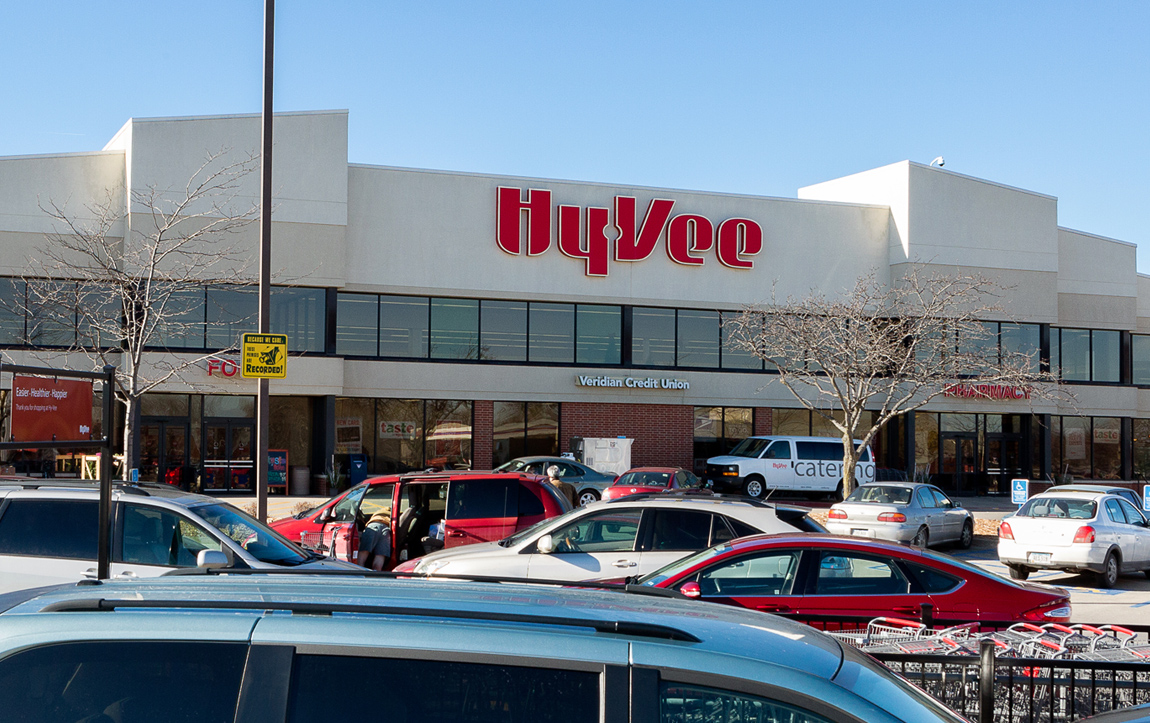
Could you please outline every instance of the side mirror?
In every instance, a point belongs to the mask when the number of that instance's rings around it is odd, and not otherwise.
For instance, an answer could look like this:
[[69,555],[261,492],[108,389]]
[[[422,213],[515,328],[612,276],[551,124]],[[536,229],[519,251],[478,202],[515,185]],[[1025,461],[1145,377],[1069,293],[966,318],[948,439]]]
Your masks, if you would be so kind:
[[318,523],[325,524],[334,521],[335,515],[334,506],[327,508],[321,512],[317,519]]
[[217,569],[227,567],[229,563],[228,557],[224,552],[217,550],[204,549],[199,551],[197,555],[197,567],[204,569]]
[[685,596],[691,598],[697,598],[701,597],[701,586],[696,582],[687,582],[681,585],[678,591]]
[[536,545],[538,552],[542,554],[551,554],[554,550],[554,542],[552,536],[548,534],[549,535],[544,535],[537,540]]

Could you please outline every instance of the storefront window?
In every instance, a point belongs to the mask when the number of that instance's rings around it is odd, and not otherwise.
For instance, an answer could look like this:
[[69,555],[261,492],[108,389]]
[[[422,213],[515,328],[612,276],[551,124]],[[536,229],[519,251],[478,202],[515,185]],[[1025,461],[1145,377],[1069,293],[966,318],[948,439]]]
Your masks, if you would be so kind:
[[32,281],[28,284],[27,299],[29,314],[27,325],[28,341],[34,346],[47,346],[68,347],[74,344],[76,339],[76,323],[70,314],[61,313],[58,304],[40,304],[38,300],[56,295],[60,286],[52,282]]
[[1150,336],[1144,335],[1132,335],[1132,383],[1138,385],[1150,385]]
[[15,345],[24,343],[24,283],[21,279],[9,278],[0,278],[0,344],[8,344]]
[[429,336],[429,298],[423,297],[385,296],[379,296],[379,357],[426,358],[428,354]]
[[288,478],[289,486],[291,479],[290,469],[307,466],[310,472],[313,431],[313,401],[311,397],[297,396],[271,396],[269,400],[269,449],[278,449],[287,450],[288,454],[289,474]]
[[1103,480],[1116,480],[1121,478],[1121,422],[1119,418],[1096,417],[1093,420],[1093,463],[1094,471],[1093,478]]
[[707,458],[727,454],[737,443],[753,434],[753,412],[752,408],[718,407],[694,407],[694,469],[697,474],[704,472]]
[[722,320],[721,331],[722,346],[721,355],[721,366],[725,369],[747,369],[762,370],[764,361],[751,352],[738,348],[733,344],[731,327],[726,322],[738,315],[734,313],[725,313],[721,315]]
[[632,314],[632,362],[637,365],[664,366],[675,366],[675,310],[658,308],[634,307]]
[[1116,331],[1104,331],[1094,330],[1092,334],[1092,380],[1096,382],[1120,382],[1120,333]]
[[477,300],[444,298],[433,298],[431,302],[430,321],[430,357],[438,359],[478,359],[478,315],[479,305]]
[[368,470],[374,463],[375,451],[374,446],[375,436],[372,432],[375,422],[375,400],[367,398],[337,398],[335,406],[335,455],[339,456],[365,454],[368,458]]
[[772,412],[772,435],[807,436],[811,434],[810,412],[805,409],[797,409],[775,408]]
[[724,423],[723,436],[727,443],[727,452],[740,441],[753,435],[753,410],[749,408],[727,407],[724,410]]
[[528,358],[532,362],[571,363],[574,358],[574,304],[540,303],[531,302],[529,306],[529,343]]
[[1066,468],[1063,462],[1062,428],[1061,422],[1062,418],[1058,416],[1052,416],[1050,432],[1052,465],[1051,470],[1056,479],[1061,475],[1066,474]]
[[376,295],[360,294],[338,293],[337,301],[336,354],[350,356],[376,356],[378,352],[378,335],[379,299]]
[[915,412],[915,468],[916,476],[924,474],[933,475],[938,473],[939,435],[939,423],[937,414],[929,412]]
[[203,413],[205,417],[234,418],[255,418],[255,397],[244,395],[209,395],[204,397],[204,409]]
[[1132,442],[1133,462],[1133,474],[1136,479],[1143,480],[1150,479],[1150,419],[1132,419],[1132,426],[1133,438]]
[[532,402],[527,404],[527,439],[525,451],[525,455],[544,455],[553,456],[559,453],[559,435],[560,407],[559,403],[546,403]]
[[1062,417],[1062,461],[1066,472],[1077,478],[1089,478],[1091,474],[1091,456],[1092,440],[1090,418],[1086,417]]
[[426,405],[426,430],[425,461],[426,465],[444,469],[470,469],[472,459],[472,401],[438,400],[427,400]]
[[1071,329],[1060,329],[1061,343],[1061,357],[1062,379],[1069,381],[1090,381],[1090,334],[1089,330]]
[[423,400],[379,399],[376,403],[376,453],[368,468],[375,474],[401,473],[423,468],[424,404]]
[[325,339],[326,299],[325,289],[308,288],[272,287],[270,295],[270,326],[272,333],[287,334],[289,351],[304,352],[323,352]]
[[978,431],[977,418],[978,415],[973,414],[951,413],[941,413],[941,432],[966,432],[973,433]]
[[717,368],[719,364],[719,312],[692,310],[678,310],[677,342],[677,364],[681,367],[694,367]]
[[143,395],[140,399],[140,415],[145,416],[174,417],[187,417],[189,410],[189,396],[184,394],[150,393]]
[[527,302],[483,300],[480,307],[481,351],[480,358],[485,359],[505,361],[527,361]]
[[206,315],[206,347],[210,349],[221,349],[238,347],[242,333],[252,331],[255,327],[258,320],[258,289],[254,287],[228,286],[212,286],[207,288]]
[[576,308],[576,327],[577,333],[576,362],[582,364],[616,365],[621,363],[621,306],[591,305],[579,304]]
[[181,288],[172,290],[167,296],[165,307],[165,319],[157,327],[150,344],[155,347],[172,349],[179,348],[205,348],[206,290],[203,288]]
[[1030,360],[1028,369],[1032,373],[1038,374],[1040,362],[1040,327],[1036,324],[1001,323],[1000,328],[1001,349],[1005,359],[1011,359],[1010,355],[1026,355]]
[[514,458],[526,456],[552,456],[558,454],[559,414],[559,404],[551,403],[494,402],[494,430],[493,465],[498,466]]

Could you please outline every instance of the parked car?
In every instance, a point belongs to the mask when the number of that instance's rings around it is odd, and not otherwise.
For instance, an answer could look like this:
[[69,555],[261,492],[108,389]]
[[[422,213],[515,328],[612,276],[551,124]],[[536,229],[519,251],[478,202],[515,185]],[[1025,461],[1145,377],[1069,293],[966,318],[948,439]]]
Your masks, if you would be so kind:
[[1129,488],[1102,484],[1071,483],[1069,484],[1058,485],[1047,490],[1053,492],[1068,492],[1072,491],[1081,492],[1092,492],[1114,494],[1124,498],[1141,511],[1143,502],[1142,498]]
[[778,506],[747,499],[685,495],[657,494],[633,496],[590,504],[496,542],[437,552],[399,566],[396,570],[430,574],[461,574],[579,581],[621,574],[640,575],[659,568],[674,560],[722,541],[759,533],[803,530],[824,531],[802,508]]
[[807,627],[783,619],[668,597],[534,585],[355,579],[329,576],[279,574],[270,576],[174,577],[32,592],[0,600],[0,708],[22,723],[178,721],[261,723],[322,720],[333,716],[335,681],[369,687],[370,693],[338,696],[338,717],[352,721],[404,721],[424,723],[491,723],[495,721],[561,721],[571,723],[642,721],[921,723],[962,723],[962,719],[864,654]]
[[615,482],[617,476],[600,472],[572,459],[561,457],[539,456],[528,456],[514,459],[498,467],[496,471],[519,472],[546,476],[548,468],[553,465],[558,466],[558,477],[576,487],[576,504],[582,506],[601,499],[603,492]]
[[[354,565],[326,558],[300,548],[244,512],[216,498],[184,492],[167,485],[113,485],[110,575],[117,577],[153,577],[174,569],[196,567],[201,550],[222,552],[230,567],[283,569],[289,567],[357,569]],[[95,482],[26,482],[0,481],[0,593],[53,584],[74,582],[96,576],[99,490]]]
[[[841,439],[816,437],[776,436],[763,436],[744,439],[735,446],[729,454],[707,459],[704,478],[717,491],[736,491],[756,499],[762,497],[769,490],[791,490],[831,495],[837,499],[842,499],[843,443]],[[855,478],[858,483],[864,484],[875,480],[875,464],[869,447],[864,450],[856,467]]]
[[971,622],[1068,622],[1071,613],[1069,593],[1061,588],[1007,580],[952,556],[881,541],[829,535],[778,534],[754,536],[717,545],[638,579],[637,584],[676,590],[689,597],[816,621],[821,616],[858,616],[869,617],[918,615],[924,602],[933,605],[934,619],[944,624]]
[[270,526],[286,536],[315,545],[335,534],[337,550],[331,550],[343,559],[354,560],[358,549],[358,536],[369,518],[382,511],[390,512],[392,553],[384,569],[391,569],[402,561],[419,557],[441,546],[432,531],[433,526],[442,525],[442,546],[449,548],[500,539],[543,520],[555,517],[570,509],[570,503],[540,476],[523,473],[456,471],[375,477],[367,480],[299,518],[291,517],[273,521]]
[[1121,573],[1143,571],[1150,577],[1150,531],[1146,517],[1125,498],[1110,493],[1062,491],[1055,488],[1032,497],[1014,514],[1004,519],[999,526],[998,556],[1015,579],[1025,580],[1033,570],[1053,569],[1076,573],[1093,572],[1099,587],[1112,588]]
[[685,469],[670,467],[640,467],[629,470],[620,476],[602,495],[605,500],[617,499],[631,494],[650,493],[678,490],[690,490],[698,492],[708,492],[697,476]]
[[909,482],[876,482],[857,487],[843,502],[832,505],[828,512],[827,528],[830,533],[867,537],[905,543],[918,547],[926,547],[932,544],[955,543],[962,549],[968,549],[974,540],[974,516],[966,509],[956,505],[940,490],[933,485]]
[[1086,718],[1081,720],[1086,722],[1101,723],[1150,723],[1150,702],[1135,706],[1111,711]]

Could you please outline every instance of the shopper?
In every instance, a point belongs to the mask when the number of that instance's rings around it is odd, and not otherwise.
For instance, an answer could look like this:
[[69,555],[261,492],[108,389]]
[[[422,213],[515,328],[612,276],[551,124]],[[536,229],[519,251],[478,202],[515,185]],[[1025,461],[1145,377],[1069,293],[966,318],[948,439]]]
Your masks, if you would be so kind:
[[562,480],[559,476],[560,468],[556,465],[550,465],[547,469],[548,481],[561,495],[570,501],[572,508],[578,506],[576,500],[577,489],[572,485]]

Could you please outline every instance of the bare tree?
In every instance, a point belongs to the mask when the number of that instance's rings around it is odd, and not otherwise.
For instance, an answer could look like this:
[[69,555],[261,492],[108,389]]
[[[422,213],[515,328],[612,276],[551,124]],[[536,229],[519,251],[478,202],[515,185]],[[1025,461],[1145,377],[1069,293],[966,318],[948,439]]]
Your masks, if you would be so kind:
[[998,327],[983,320],[1006,318],[998,302],[1006,288],[979,274],[944,273],[911,264],[903,277],[881,284],[873,272],[859,278],[852,290],[835,299],[820,293],[767,306],[748,307],[723,322],[730,346],[763,358],[778,380],[802,406],[825,419],[841,434],[843,446],[841,494],[848,495],[855,485],[856,466],[865,448],[893,417],[916,410],[945,394],[979,398],[1050,398],[1067,396],[1052,375],[1039,369],[1038,349],[1017,349],[999,342]]
[[125,407],[124,472],[136,462],[140,398],[208,358],[235,349],[234,338],[214,352],[156,353],[167,350],[202,349],[212,326],[227,326],[242,319],[205,320],[204,293],[205,285],[252,285],[253,279],[249,271],[256,253],[255,245],[238,234],[258,217],[258,206],[240,196],[241,181],[258,166],[258,157],[230,158],[227,151],[208,154],[183,188],[146,187],[126,194],[110,188],[101,202],[85,206],[86,213],[72,213],[52,199],[40,207],[57,222],[38,258],[30,259],[22,310],[27,318],[26,342],[33,346],[52,346],[86,356],[97,369],[107,364],[116,365],[116,394]]

